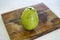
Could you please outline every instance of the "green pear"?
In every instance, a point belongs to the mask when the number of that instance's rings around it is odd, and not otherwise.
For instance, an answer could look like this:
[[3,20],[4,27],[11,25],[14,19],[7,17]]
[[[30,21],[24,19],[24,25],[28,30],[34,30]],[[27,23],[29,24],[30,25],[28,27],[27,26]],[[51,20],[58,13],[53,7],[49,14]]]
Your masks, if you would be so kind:
[[25,29],[30,30],[32,30],[36,28],[38,24],[39,21],[37,11],[32,7],[27,7],[23,12],[21,16],[21,23]]

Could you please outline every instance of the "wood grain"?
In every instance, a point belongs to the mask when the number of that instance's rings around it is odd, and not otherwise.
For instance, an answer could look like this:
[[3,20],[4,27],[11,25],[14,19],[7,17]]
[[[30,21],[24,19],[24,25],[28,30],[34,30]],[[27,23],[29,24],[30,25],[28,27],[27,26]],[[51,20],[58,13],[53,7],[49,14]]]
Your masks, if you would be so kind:
[[37,10],[39,18],[39,25],[33,30],[29,31],[24,29],[22,25],[20,23],[20,17],[22,13],[25,8],[18,9],[10,12],[8,12],[4,14],[2,14],[2,17],[6,28],[11,39],[12,40],[34,40],[34,39],[46,34],[59,28],[60,28],[60,20],[49,8],[42,3],[39,4],[31,6],[33,7]]

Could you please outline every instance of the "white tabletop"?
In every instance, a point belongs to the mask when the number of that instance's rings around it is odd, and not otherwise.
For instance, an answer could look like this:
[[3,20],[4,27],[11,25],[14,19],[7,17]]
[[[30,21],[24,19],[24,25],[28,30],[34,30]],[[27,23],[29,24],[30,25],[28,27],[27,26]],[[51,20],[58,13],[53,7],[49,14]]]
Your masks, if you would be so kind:
[[[60,0],[0,0],[0,14],[2,14],[6,12],[7,12],[18,9],[24,7],[37,4],[42,2],[50,8],[60,19]],[[43,36],[36,39],[34,40],[60,40],[60,29],[57,30],[52,32],[48,34]],[[1,15],[0,16],[0,40],[10,40],[9,36],[3,22]]]

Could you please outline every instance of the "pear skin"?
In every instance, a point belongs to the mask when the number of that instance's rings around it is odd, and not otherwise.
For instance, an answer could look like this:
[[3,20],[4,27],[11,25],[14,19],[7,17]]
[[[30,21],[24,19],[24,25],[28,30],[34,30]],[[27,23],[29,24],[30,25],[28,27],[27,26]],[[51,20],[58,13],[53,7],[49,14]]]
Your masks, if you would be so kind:
[[23,12],[21,16],[21,23],[24,28],[28,30],[32,30],[36,28],[38,25],[39,20],[37,12],[35,9],[36,8],[31,7],[27,7]]

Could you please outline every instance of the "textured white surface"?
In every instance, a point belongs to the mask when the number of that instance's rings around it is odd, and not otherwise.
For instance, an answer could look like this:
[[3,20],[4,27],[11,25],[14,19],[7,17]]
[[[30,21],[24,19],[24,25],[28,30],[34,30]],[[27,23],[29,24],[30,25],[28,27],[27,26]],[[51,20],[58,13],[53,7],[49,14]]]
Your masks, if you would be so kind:
[[[37,4],[42,2],[50,8],[60,19],[60,0],[0,0],[0,14],[2,14],[6,12],[18,9],[24,7]],[[60,29],[59,29],[55,31],[43,36],[36,39],[34,40],[60,40]],[[2,20],[1,15],[0,16],[0,40],[9,40],[9,37],[5,27]]]

